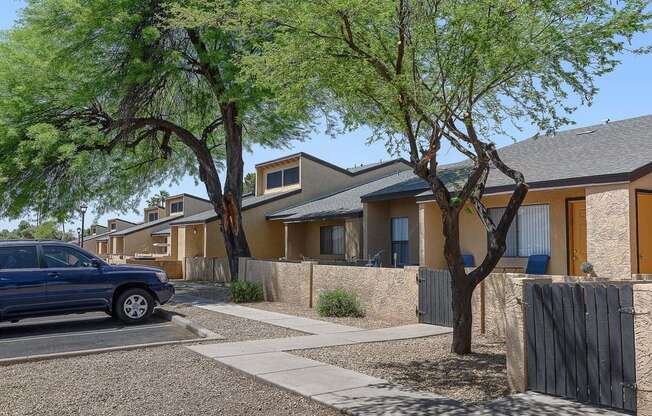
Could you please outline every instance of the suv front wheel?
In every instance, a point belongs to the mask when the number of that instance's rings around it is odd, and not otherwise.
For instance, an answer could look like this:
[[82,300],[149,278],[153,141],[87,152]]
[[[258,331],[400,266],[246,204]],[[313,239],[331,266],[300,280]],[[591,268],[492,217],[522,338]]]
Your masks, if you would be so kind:
[[121,293],[116,302],[115,306],[114,315],[124,323],[130,325],[140,324],[146,322],[152,314],[154,307],[154,301],[152,295],[146,290],[138,288],[131,289],[128,289]]

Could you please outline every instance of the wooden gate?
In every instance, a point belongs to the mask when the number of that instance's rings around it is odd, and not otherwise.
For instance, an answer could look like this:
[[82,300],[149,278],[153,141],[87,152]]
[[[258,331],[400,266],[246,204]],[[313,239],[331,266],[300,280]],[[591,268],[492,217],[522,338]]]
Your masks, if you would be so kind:
[[541,284],[531,283],[526,286],[526,313],[528,389],[539,392],[594,404],[632,411],[636,411],[636,386],[634,337],[633,294],[631,285],[620,285],[557,283]]
[[445,270],[433,270],[422,268],[419,271],[418,280],[419,296],[417,313],[419,318],[419,322],[429,324],[452,327],[453,325],[451,277],[449,272]]

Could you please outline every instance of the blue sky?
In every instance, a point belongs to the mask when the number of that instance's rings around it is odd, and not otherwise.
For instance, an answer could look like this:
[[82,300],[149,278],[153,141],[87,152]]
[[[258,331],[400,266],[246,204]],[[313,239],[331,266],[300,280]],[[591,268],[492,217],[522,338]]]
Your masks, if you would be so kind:
[[[652,55],[643,56],[627,55],[622,57],[622,63],[616,71],[600,79],[598,83],[600,91],[591,107],[581,108],[571,116],[578,126],[589,125],[599,123],[606,119],[617,120],[652,113],[652,84],[650,74],[652,66]],[[294,152],[303,151],[343,167],[348,167],[365,163],[371,163],[392,158],[388,154],[383,143],[365,144],[368,132],[362,130],[340,136],[334,140],[320,132],[312,135],[308,141],[294,143],[292,149],[267,149],[256,145],[251,151],[244,154],[245,172],[253,172],[255,164]],[[0,29],[9,29],[13,24],[18,11],[25,3],[19,0],[0,0]],[[187,177],[180,184],[166,188],[172,194],[185,192],[203,196],[207,195],[202,184],[196,185],[194,179]],[[648,33],[635,39],[635,46],[652,43],[652,34]],[[459,160],[459,154],[451,152],[443,156],[443,163]],[[506,137],[494,137],[494,141],[500,146],[510,144],[512,140]],[[14,226],[16,222],[0,218],[0,229]],[[141,216],[132,212],[120,215],[127,219],[140,220]],[[527,138],[536,131],[527,127],[520,137]],[[99,222],[103,223],[108,218],[116,215],[112,214],[100,217]],[[152,189],[153,193],[159,189]]]

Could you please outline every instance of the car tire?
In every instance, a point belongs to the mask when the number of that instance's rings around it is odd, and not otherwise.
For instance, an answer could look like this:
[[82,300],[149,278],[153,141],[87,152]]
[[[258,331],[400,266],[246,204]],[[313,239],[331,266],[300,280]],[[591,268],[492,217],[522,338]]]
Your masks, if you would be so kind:
[[154,307],[154,300],[151,294],[146,290],[138,288],[124,290],[119,296],[115,304],[114,316],[127,325],[135,325],[144,323],[151,317]]

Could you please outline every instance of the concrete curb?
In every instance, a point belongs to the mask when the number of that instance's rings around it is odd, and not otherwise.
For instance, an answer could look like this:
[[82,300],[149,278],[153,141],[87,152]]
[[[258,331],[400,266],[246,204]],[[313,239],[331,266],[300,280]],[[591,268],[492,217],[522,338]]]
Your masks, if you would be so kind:
[[175,324],[185,329],[194,334],[200,338],[207,339],[226,339],[218,334],[205,328],[194,322],[181,316],[162,309],[156,309],[155,314],[162,318]]
[[208,341],[219,341],[225,339],[222,337],[208,338],[184,340],[157,342],[153,343],[141,344],[103,348],[64,352],[48,354],[35,355],[2,359],[0,359],[0,367],[23,363],[49,360],[53,359],[77,357],[119,351],[127,351],[151,347],[155,347],[173,345],[180,345]]

